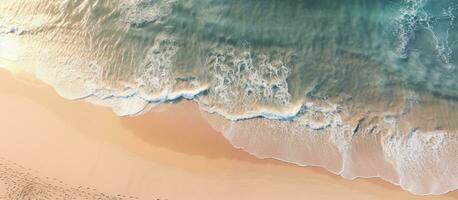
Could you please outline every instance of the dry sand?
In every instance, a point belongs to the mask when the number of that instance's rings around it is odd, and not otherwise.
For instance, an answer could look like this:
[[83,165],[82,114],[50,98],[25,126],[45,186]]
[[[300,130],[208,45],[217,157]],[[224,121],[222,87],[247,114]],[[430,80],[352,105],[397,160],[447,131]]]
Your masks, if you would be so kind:
[[[164,106],[161,112],[151,112],[138,117],[122,118],[115,116],[110,109],[83,102],[66,100],[57,95],[53,89],[28,77],[21,77],[21,82],[4,70],[0,70],[0,164],[9,165],[13,162],[28,169],[30,173],[46,182],[64,187],[83,187],[94,192],[137,197],[141,199],[198,200],[232,199],[236,200],[251,199],[365,199],[458,199],[458,191],[441,196],[416,196],[378,179],[360,179],[352,181],[346,180],[318,168],[303,168],[273,160],[260,160],[240,150],[236,150],[218,133],[211,129],[202,117],[196,105],[190,102],[182,102],[175,105]],[[4,192],[7,188],[0,183],[0,199],[6,199]]]

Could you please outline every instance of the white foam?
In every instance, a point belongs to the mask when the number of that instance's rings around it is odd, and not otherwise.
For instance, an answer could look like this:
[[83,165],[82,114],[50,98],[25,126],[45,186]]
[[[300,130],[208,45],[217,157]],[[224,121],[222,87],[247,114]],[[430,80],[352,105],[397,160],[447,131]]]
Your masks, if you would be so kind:
[[[395,127],[399,120],[396,113],[371,117],[381,119],[373,123],[364,124],[364,119],[355,122],[348,119],[349,113],[345,113],[341,106],[330,102],[314,102],[307,100],[294,102],[289,90],[287,80],[290,74],[287,58],[266,56],[270,54],[245,49],[239,50],[228,48],[213,51],[208,57],[205,67],[209,68],[209,83],[202,83],[193,79],[178,83],[177,78],[172,75],[173,59],[180,47],[171,35],[158,35],[138,69],[127,82],[114,86],[105,81],[103,68],[107,64],[100,60],[78,56],[72,57],[62,57],[56,52],[55,63],[42,62],[48,64],[55,64],[48,67],[38,66],[36,73],[39,78],[54,86],[59,93],[66,98],[87,100],[94,103],[112,107],[115,113],[120,116],[140,114],[151,106],[184,98],[196,100],[203,109],[222,119],[215,125],[233,145],[261,158],[273,158],[305,166],[321,166],[348,179],[359,177],[381,177],[417,194],[439,194],[458,188],[458,175],[456,142],[451,133],[413,131],[409,134],[402,133]],[[126,9],[126,20],[130,23],[151,22],[159,20],[169,12],[170,1],[153,1],[152,6],[144,8],[136,7],[140,0],[132,0],[130,5],[134,7]],[[401,35],[407,36],[411,28],[410,24]],[[419,12],[415,7],[405,12]],[[412,95],[412,103],[417,99]]]
[[[396,127],[396,123],[387,123],[383,120],[373,121],[378,118],[384,119],[380,116],[367,116],[356,123],[349,122],[342,119],[342,115],[332,111],[328,120],[334,121],[324,128],[316,128],[302,124],[308,120],[281,121],[259,118],[234,122],[225,120],[215,115],[206,115],[217,130],[221,131],[234,147],[242,149],[260,158],[272,158],[296,164],[302,166],[320,166],[347,179],[352,179],[360,177],[379,177],[400,186],[404,189],[418,195],[435,194],[442,194],[458,188],[458,152],[456,148],[458,141],[454,133],[442,131],[424,132],[415,129],[409,134],[400,132]],[[332,110],[332,107],[320,107],[314,110],[327,109]],[[352,133],[357,130],[358,126],[358,134]],[[308,112],[313,113],[313,108]],[[323,115],[319,111],[317,115]]]
[[112,107],[114,112],[120,116],[135,115],[143,112],[150,105],[154,105],[169,101],[181,99],[191,99],[207,90],[208,86],[193,79],[178,82],[170,71],[173,64],[172,61],[179,47],[177,46],[174,38],[166,35],[159,35],[155,37],[154,43],[150,48],[140,66],[136,66],[136,70],[130,82],[126,81],[119,85],[113,86],[104,79],[104,67],[106,63],[85,58],[74,58],[56,57],[54,64],[47,66],[40,66],[36,68],[34,73],[42,80],[55,87],[57,92],[62,96],[69,99],[76,99],[85,100],[100,105]]
[[449,133],[442,131],[423,132],[418,130],[413,130],[408,134],[400,134],[393,131],[385,138],[383,147],[385,154],[386,160],[390,162],[396,170],[399,177],[399,184],[402,188],[407,190],[416,194],[442,194],[454,189],[458,188],[458,173],[457,152],[456,148],[458,141],[454,133]]
[[137,71],[136,80],[136,84],[135,88],[138,88],[140,93],[144,96],[152,94],[163,93],[167,93],[171,92],[173,88],[174,80],[171,74],[170,69],[173,64],[172,59],[178,50],[178,46],[176,46],[174,39],[164,35],[160,35],[155,38],[154,44],[147,53],[146,57]]
[[455,18],[456,18],[453,14],[453,13],[455,9],[452,5],[448,7],[443,9],[442,12],[442,16],[439,16],[439,18],[447,18],[448,22],[448,25],[445,31],[446,32],[441,33],[435,30],[435,25],[434,25],[430,23],[426,23],[426,27],[430,32],[435,42],[435,50],[436,48],[438,58],[442,61],[445,66],[452,66],[450,63],[450,59],[453,52],[450,46],[449,41],[449,33],[452,28],[454,28]]
[[419,27],[423,28],[429,31],[433,40],[434,40],[438,58],[442,61],[445,67],[452,68],[455,67],[450,64],[450,59],[453,52],[449,42],[449,31],[454,28],[455,18],[454,13],[456,5],[450,5],[442,10],[441,16],[435,16],[436,18],[447,19],[448,23],[446,30],[441,32],[437,30],[430,18],[431,13],[429,13],[423,8],[429,0],[403,0],[401,9],[399,10],[399,14],[395,18],[397,29],[395,30],[398,37],[399,44],[396,50],[397,53],[400,58],[406,58],[409,56],[408,49],[409,44],[415,37],[415,33]]
[[[208,110],[217,112],[231,118],[235,116],[245,116],[242,118],[249,118],[257,116],[261,116],[275,118],[282,116],[290,117],[299,111],[300,106],[294,105],[291,103],[292,98],[288,90],[288,86],[287,79],[290,72],[284,61],[280,59],[272,60],[268,56],[261,54],[254,56],[252,50],[236,50],[231,47],[211,52],[206,61],[206,65],[209,67],[211,87],[210,87],[207,95],[199,99],[199,103]],[[278,115],[274,114],[273,110],[277,110]]]
[[397,26],[396,33],[398,37],[399,44],[396,50],[397,55],[401,58],[408,58],[408,46],[411,41],[414,37],[415,31],[420,21],[427,21],[428,14],[422,9],[427,0],[403,0],[401,5],[403,5],[399,11],[399,15],[395,16],[395,22]]
[[172,10],[175,0],[124,0],[120,6],[124,13],[124,20],[125,22],[135,26],[141,26],[142,24],[149,23],[157,22],[170,14]]

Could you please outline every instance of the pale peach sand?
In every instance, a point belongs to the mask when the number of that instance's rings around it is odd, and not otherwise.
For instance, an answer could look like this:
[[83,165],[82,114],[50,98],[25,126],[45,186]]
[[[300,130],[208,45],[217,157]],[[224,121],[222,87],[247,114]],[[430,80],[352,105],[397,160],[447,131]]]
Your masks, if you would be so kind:
[[318,168],[303,168],[272,160],[260,160],[232,147],[221,135],[210,128],[194,103],[186,102],[163,107],[161,112],[152,112],[138,117],[128,118],[117,117],[110,109],[83,102],[65,100],[56,94],[53,89],[35,81],[17,81],[10,73],[0,70],[0,199],[34,199],[77,198],[108,197],[151,199],[185,200],[194,199],[203,200],[232,199],[236,200],[251,199],[353,199],[458,199],[458,191],[441,196],[416,196],[378,179],[360,179],[352,181],[346,180]]

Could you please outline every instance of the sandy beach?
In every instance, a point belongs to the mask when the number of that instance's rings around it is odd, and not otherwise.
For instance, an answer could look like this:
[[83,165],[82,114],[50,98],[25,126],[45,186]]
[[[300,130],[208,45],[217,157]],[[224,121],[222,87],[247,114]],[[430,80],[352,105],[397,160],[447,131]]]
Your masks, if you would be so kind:
[[[4,70],[0,70],[0,164],[11,170],[24,170],[23,176],[31,176],[40,181],[31,182],[32,186],[38,182],[65,188],[84,188],[92,193],[101,193],[128,199],[166,199],[170,200],[209,199],[295,199],[307,197],[313,199],[458,199],[458,190],[442,196],[415,196],[395,186],[378,179],[345,180],[320,168],[304,168],[273,160],[260,160],[240,150],[235,149],[217,132],[212,129],[202,117],[197,106],[191,102],[182,102],[172,105],[163,106],[141,116],[119,118],[110,109],[84,102],[67,100],[57,95],[52,88],[24,75],[13,75]],[[0,195],[0,199],[10,199],[5,191],[24,190],[20,187],[12,187],[10,182],[5,183],[4,179],[15,179],[0,171]]]

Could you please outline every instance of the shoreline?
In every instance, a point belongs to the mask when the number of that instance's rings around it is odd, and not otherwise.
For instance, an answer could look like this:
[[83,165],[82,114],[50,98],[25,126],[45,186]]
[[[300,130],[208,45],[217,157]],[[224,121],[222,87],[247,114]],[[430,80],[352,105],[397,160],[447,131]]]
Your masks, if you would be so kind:
[[[67,100],[61,97],[50,87],[38,82],[19,81],[4,70],[0,70],[0,106],[12,112],[0,117],[2,121],[9,120],[10,124],[1,127],[4,137],[14,140],[0,140],[0,151],[8,155],[1,155],[28,168],[34,169],[44,176],[55,177],[70,185],[86,185],[104,193],[115,194],[121,190],[124,195],[147,198],[154,194],[159,198],[182,199],[191,195],[199,199],[212,199],[223,196],[227,199],[252,199],[258,197],[268,197],[272,199],[297,197],[298,193],[315,198],[333,199],[346,196],[350,199],[384,199],[389,197],[393,199],[458,199],[458,191],[438,196],[416,196],[378,178],[347,180],[317,167],[301,167],[271,159],[259,159],[233,147],[203,119],[196,104],[184,101],[172,105],[162,106],[160,112],[150,112],[134,117],[117,117],[109,108],[97,106],[86,102]],[[21,150],[30,149],[27,153],[16,153]],[[173,185],[179,184],[179,189],[173,189]],[[81,145],[87,148],[80,149]]]

